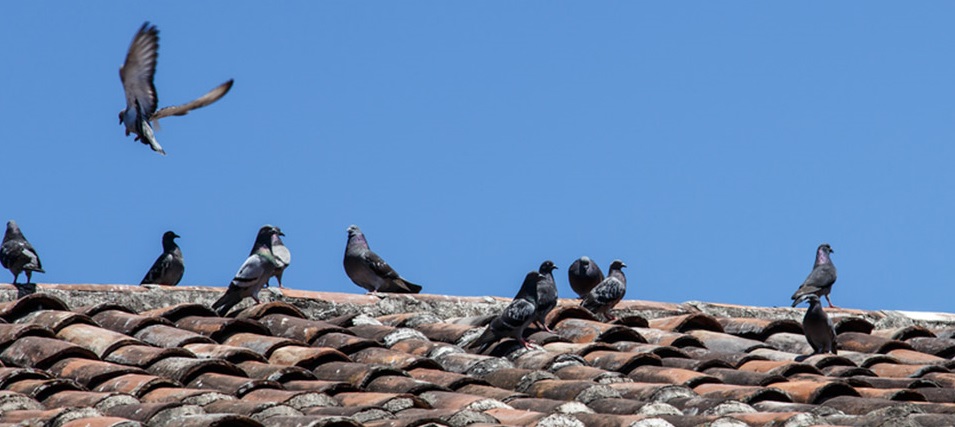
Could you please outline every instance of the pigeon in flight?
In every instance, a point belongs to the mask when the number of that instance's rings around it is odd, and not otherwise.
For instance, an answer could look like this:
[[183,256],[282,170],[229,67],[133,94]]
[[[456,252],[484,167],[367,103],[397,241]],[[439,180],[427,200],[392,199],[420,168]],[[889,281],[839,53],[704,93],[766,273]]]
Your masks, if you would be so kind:
[[279,289],[283,288],[282,281],[282,276],[286,268],[290,265],[291,259],[291,255],[289,249],[284,244],[280,236],[285,234],[273,234],[271,238],[271,248],[272,254],[276,259],[278,266],[272,275],[277,279]]
[[40,260],[36,251],[23,235],[18,226],[14,220],[9,220],[6,226],[6,229],[0,249],[0,263],[5,268],[9,269],[14,276],[13,284],[16,284],[19,275],[22,271],[26,271],[27,285],[31,282],[32,272],[45,273]]
[[586,309],[599,316],[603,316],[610,321],[617,320],[614,316],[610,314],[610,310],[623,298],[626,292],[626,278],[622,271],[626,266],[622,260],[614,260],[610,266],[608,277],[607,277],[582,298],[581,305]]
[[139,140],[164,156],[165,152],[156,139],[150,121],[155,125],[160,118],[185,115],[191,110],[209,105],[221,98],[231,89],[234,81],[231,79],[198,98],[186,104],[162,108],[157,111],[158,99],[154,83],[154,78],[158,54],[158,29],[146,21],[135,35],[128,51],[124,64],[120,69],[120,76],[124,89],[127,105],[125,109],[119,113],[119,124],[125,124],[127,137],[130,133],[136,134],[135,140]]
[[837,273],[836,268],[832,262],[830,254],[835,252],[828,243],[823,243],[817,247],[815,261],[812,271],[795,293],[791,297],[794,301],[792,305],[794,308],[798,302],[799,297],[806,294],[814,294],[818,296],[825,296],[830,308],[837,308],[831,302],[829,295],[831,289],[837,278]]
[[184,259],[181,251],[174,239],[181,237],[172,231],[168,231],[163,234],[162,239],[163,252],[156,260],[150,269],[141,281],[141,285],[148,284],[155,284],[171,286],[176,286],[180,281],[184,273]]
[[280,229],[273,226],[267,225],[260,228],[255,241],[251,255],[245,260],[224,294],[212,304],[212,308],[221,316],[227,314],[230,309],[246,297],[251,297],[258,305],[258,293],[272,276],[279,263],[271,251],[272,235],[283,235]]
[[419,293],[423,287],[410,282],[403,278],[379,256],[370,249],[364,235],[357,225],[352,225],[347,228],[348,238],[343,262],[345,271],[349,278],[356,284],[372,293],[382,292],[401,293]]
[[573,262],[568,270],[568,280],[573,291],[578,294],[581,299],[603,280],[604,276],[598,265],[587,256],[583,256]]
[[836,334],[831,320],[823,309],[819,298],[816,294],[808,293],[800,296],[796,301],[794,305],[807,300],[810,305],[803,319],[803,329],[806,338],[813,350],[813,354],[822,354],[829,353],[836,354]]
[[545,260],[539,268],[539,273],[543,278],[537,282],[536,316],[535,321],[541,328],[548,332],[553,332],[545,323],[546,315],[556,307],[558,297],[556,284],[552,273],[557,267],[551,260]]
[[474,341],[468,345],[468,349],[478,347],[476,352],[481,353],[491,344],[502,338],[510,337],[516,339],[526,348],[530,348],[530,344],[522,337],[525,329],[537,316],[536,302],[540,282],[546,280],[540,273],[531,271],[527,274],[517,295],[501,314],[494,318],[482,334]]

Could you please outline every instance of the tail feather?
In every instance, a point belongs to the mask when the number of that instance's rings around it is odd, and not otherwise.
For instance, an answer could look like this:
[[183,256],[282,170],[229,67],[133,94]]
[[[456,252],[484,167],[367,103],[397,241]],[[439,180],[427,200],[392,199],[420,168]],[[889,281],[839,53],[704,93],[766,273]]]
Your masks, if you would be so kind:
[[239,289],[230,285],[230,286],[224,294],[212,304],[212,307],[219,316],[225,316],[229,311],[233,307],[241,301],[243,297]]

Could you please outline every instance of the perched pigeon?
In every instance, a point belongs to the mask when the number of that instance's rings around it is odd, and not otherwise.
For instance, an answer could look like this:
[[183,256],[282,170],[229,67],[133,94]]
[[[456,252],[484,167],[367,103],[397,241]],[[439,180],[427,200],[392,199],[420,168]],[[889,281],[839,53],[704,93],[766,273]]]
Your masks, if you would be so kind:
[[272,254],[275,258],[279,265],[274,271],[273,275],[277,280],[279,288],[283,288],[282,281],[282,276],[286,268],[290,265],[291,259],[291,255],[289,249],[284,244],[280,236],[285,234],[275,234],[272,236],[271,247]]
[[568,270],[568,279],[572,290],[578,294],[581,299],[603,280],[604,276],[598,265],[585,255],[573,262]]
[[540,273],[531,271],[527,274],[519,291],[513,300],[504,310],[501,314],[494,318],[479,338],[469,344],[468,348],[479,347],[477,353],[483,352],[491,344],[502,338],[509,337],[514,338],[527,348],[531,348],[529,344],[523,337],[524,329],[537,317],[536,301],[540,282],[546,280]]
[[26,271],[27,283],[29,284],[34,271],[44,273],[41,262],[36,251],[23,235],[15,221],[10,220],[7,224],[2,244],[0,247],[0,263],[5,268],[9,269],[14,276],[13,284],[16,284],[19,275],[21,271]]
[[172,286],[176,286],[182,278],[184,271],[184,259],[181,251],[174,239],[181,237],[172,231],[168,231],[163,234],[162,239],[163,252],[156,260],[141,282],[141,284],[155,284]]
[[608,320],[617,320],[614,316],[610,314],[610,310],[623,298],[626,292],[626,278],[622,271],[626,266],[622,260],[614,260],[610,266],[608,277],[602,281],[587,294],[582,298],[581,305],[588,310],[599,316],[602,315]]
[[145,22],[136,34],[129,48],[124,64],[120,70],[120,77],[124,88],[127,104],[126,109],[119,113],[119,122],[126,125],[126,134],[135,133],[136,139],[150,146],[153,150],[165,155],[165,152],[156,139],[150,121],[154,124],[161,118],[176,115],[185,115],[191,110],[206,106],[220,99],[231,89],[233,83],[231,79],[210,91],[197,99],[185,104],[167,107],[157,110],[158,102],[157,92],[153,83],[158,55],[158,29]]
[[414,284],[399,276],[399,274],[380,257],[370,249],[364,235],[357,225],[352,225],[347,228],[348,238],[343,262],[345,271],[349,278],[356,284],[372,293],[382,292],[403,293],[417,293],[421,291],[421,286]]
[[553,270],[557,269],[556,265],[550,260],[545,260],[539,268],[539,272],[543,279],[537,282],[536,316],[535,321],[540,327],[548,332],[553,332],[546,324],[545,321],[547,314],[556,307],[558,297],[556,284],[552,272]]
[[810,305],[803,319],[803,329],[807,340],[813,350],[813,354],[822,354],[829,353],[836,354],[836,334],[832,323],[830,319],[823,309],[819,297],[815,294],[809,293],[801,296],[797,299],[795,305],[806,300]]
[[272,276],[279,263],[271,251],[272,236],[277,234],[282,236],[282,232],[276,227],[267,225],[260,228],[256,238],[252,253],[244,262],[235,276],[224,295],[212,304],[212,308],[221,316],[227,314],[230,309],[246,297],[250,297],[259,304],[258,293]]
[[837,279],[837,275],[836,268],[830,259],[830,254],[834,252],[828,243],[823,243],[817,248],[815,261],[812,271],[799,288],[791,297],[794,301],[792,305],[794,308],[798,302],[798,298],[806,294],[814,294],[818,296],[824,296],[828,302],[830,309],[835,307],[829,298],[829,294],[833,285]]

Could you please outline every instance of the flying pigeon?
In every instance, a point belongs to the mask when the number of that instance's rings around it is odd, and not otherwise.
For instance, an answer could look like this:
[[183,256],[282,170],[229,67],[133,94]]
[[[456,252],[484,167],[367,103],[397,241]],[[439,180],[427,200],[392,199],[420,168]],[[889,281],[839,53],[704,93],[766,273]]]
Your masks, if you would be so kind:
[[343,262],[345,271],[349,278],[356,284],[372,293],[382,292],[403,293],[417,293],[421,291],[421,286],[412,283],[403,278],[379,256],[369,248],[365,237],[357,225],[352,225],[347,228],[348,238]]
[[19,275],[21,271],[26,271],[27,285],[31,282],[32,272],[45,273],[40,260],[36,251],[23,235],[18,226],[14,220],[10,220],[7,224],[2,244],[0,247],[0,263],[5,268],[9,269],[14,276],[13,284],[16,284]]
[[807,300],[810,305],[803,319],[803,329],[807,340],[813,350],[813,354],[822,354],[829,353],[836,354],[836,335],[832,322],[823,309],[819,297],[815,294],[810,293],[799,296],[794,305]]
[[279,265],[274,271],[273,275],[277,280],[279,288],[283,288],[282,281],[282,276],[286,268],[290,265],[291,259],[291,255],[289,249],[284,244],[280,236],[285,234],[274,234],[271,238],[271,251]]
[[556,307],[558,297],[556,284],[552,272],[553,270],[557,269],[556,265],[550,260],[546,260],[539,266],[539,272],[543,279],[537,282],[536,316],[535,320],[538,325],[547,332],[553,332],[545,323],[546,315]]
[[622,260],[614,260],[610,266],[608,277],[607,277],[582,298],[581,305],[586,309],[599,316],[603,315],[607,320],[612,321],[617,319],[610,314],[610,310],[623,298],[626,292],[626,278],[621,269],[627,266]]
[[603,280],[604,276],[598,265],[587,256],[583,256],[573,262],[568,270],[568,280],[573,291],[578,294],[581,299]]
[[837,279],[837,275],[836,268],[830,259],[830,254],[834,252],[828,243],[823,243],[817,247],[815,262],[812,271],[795,293],[791,297],[794,301],[792,305],[794,308],[798,302],[798,298],[806,294],[814,294],[818,296],[825,296],[830,308],[836,308],[831,302],[829,295],[831,288]]
[[539,283],[546,279],[540,273],[531,271],[527,274],[517,295],[501,314],[494,318],[479,338],[468,345],[468,349],[478,347],[477,353],[483,352],[491,344],[502,338],[510,337],[516,339],[526,348],[530,348],[530,344],[523,338],[524,329],[537,317],[536,301],[538,293]]
[[162,239],[163,252],[156,260],[150,269],[141,281],[141,285],[146,284],[155,284],[171,286],[176,286],[182,278],[184,271],[184,259],[181,251],[174,239],[181,237],[172,231],[168,231],[163,234]]
[[270,248],[273,234],[283,235],[279,228],[267,225],[260,228],[256,238],[252,253],[241,266],[223,296],[213,303],[212,307],[220,316],[224,316],[230,309],[246,297],[251,297],[258,305],[258,293],[272,276],[279,263]]
[[127,137],[131,132],[136,134],[135,140],[139,140],[164,156],[165,152],[156,139],[150,121],[155,125],[160,118],[185,115],[191,110],[209,105],[221,98],[231,89],[234,81],[231,79],[198,98],[186,104],[162,108],[157,111],[158,99],[154,83],[154,78],[158,54],[158,29],[146,21],[135,35],[128,51],[124,64],[120,69],[120,77],[124,88],[127,105],[125,109],[119,113],[119,124],[125,124]]

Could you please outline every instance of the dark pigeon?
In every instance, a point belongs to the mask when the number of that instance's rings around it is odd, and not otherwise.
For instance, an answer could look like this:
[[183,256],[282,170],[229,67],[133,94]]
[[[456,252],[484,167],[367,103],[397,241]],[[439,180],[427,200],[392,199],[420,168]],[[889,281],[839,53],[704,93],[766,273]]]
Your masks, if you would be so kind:
[[830,308],[836,308],[831,302],[829,298],[829,294],[833,285],[837,279],[837,273],[836,268],[832,262],[830,254],[834,252],[828,243],[823,243],[817,247],[815,260],[812,271],[795,293],[791,297],[794,301],[792,306],[795,307],[800,297],[807,294],[814,294],[821,297],[825,296]]
[[837,354],[836,347],[836,334],[831,320],[823,309],[819,297],[815,294],[809,293],[801,296],[796,300],[795,305],[806,300],[810,305],[803,319],[803,329],[806,338],[813,350],[813,354],[824,354],[826,353]]
[[273,226],[267,225],[260,228],[254,244],[252,253],[244,262],[230,284],[224,295],[212,304],[212,308],[221,316],[227,314],[230,309],[246,297],[252,297],[256,304],[260,303],[257,295],[272,276],[279,263],[272,254],[271,247],[272,236],[276,234],[282,235],[281,230]]
[[154,79],[158,54],[158,29],[145,22],[136,34],[129,48],[124,64],[119,71],[127,103],[126,109],[119,113],[120,124],[125,124],[127,137],[131,132],[136,135],[135,139],[150,146],[156,152],[165,155],[165,152],[156,139],[150,121],[155,125],[160,118],[176,115],[185,115],[191,110],[209,105],[221,98],[231,89],[233,83],[231,79],[197,99],[185,104],[167,107],[157,110],[158,100]]
[[588,256],[583,256],[573,262],[568,270],[568,280],[573,291],[578,294],[581,299],[585,296],[605,278],[603,273],[595,261],[594,263]]
[[535,321],[541,328],[548,332],[553,332],[546,324],[545,320],[548,313],[556,307],[558,298],[556,284],[552,272],[553,270],[557,269],[556,265],[550,260],[545,260],[539,268],[539,272],[543,278],[537,284],[536,316]]
[[10,220],[7,224],[2,244],[0,247],[0,263],[5,268],[9,269],[14,276],[13,284],[16,285],[19,274],[25,270],[28,285],[32,279],[32,272],[45,273],[40,260],[36,251],[23,235],[18,226],[14,220]]
[[291,259],[291,255],[289,249],[284,244],[279,234],[275,234],[272,236],[271,249],[272,253],[279,265],[275,270],[273,274],[277,281],[279,289],[283,288],[282,277],[285,269],[290,265]]
[[348,238],[343,263],[346,274],[356,284],[372,293],[382,292],[401,293],[419,293],[423,287],[410,282],[402,277],[378,255],[370,249],[364,235],[357,225],[352,225],[347,228]]
[[614,316],[610,314],[610,310],[623,298],[626,292],[626,278],[622,271],[626,266],[622,260],[614,260],[610,266],[609,275],[581,299],[581,306],[598,316],[602,316],[610,321],[617,320]]
[[174,239],[181,237],[172,231],[168,231],[163,234],[162,239],[163,252],[156,260],[150,269],[141,281],[141,285],[148,284],[156,284],[170,286],[176,286],[181,280],[184,273],[184,259],[181,251]]
[[493,319],[481,336],[467,346],[470,350],[477,347],[476,353],[481,353],[491,344],[502,338],[510,337],[516,339],[526,348],[530,348],[530,344],[522,337],[525,329],[537,316],[536,300],[540,281],[547,280],[540,273],[531,271],[527,274],[518,293],[510,304],[505,308],[503,312]]

